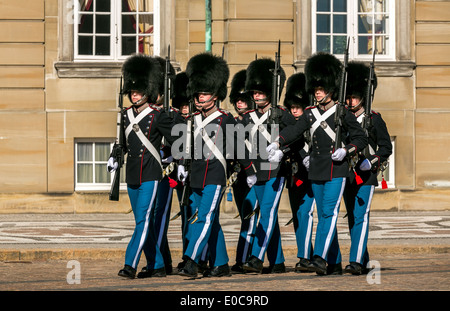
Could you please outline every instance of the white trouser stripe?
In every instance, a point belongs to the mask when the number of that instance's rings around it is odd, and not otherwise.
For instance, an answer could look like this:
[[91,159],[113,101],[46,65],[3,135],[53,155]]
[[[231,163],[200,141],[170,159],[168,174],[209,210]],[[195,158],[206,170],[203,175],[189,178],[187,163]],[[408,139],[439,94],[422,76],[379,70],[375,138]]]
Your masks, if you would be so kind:
[[159,247],[161,247],[162,237],[163,239],[166,223],[167,215],[171,202],[173,192],[173,188],[171,188],[170,187],[168,196],[164,210],[164,212],[163,216],[161,220],[159,233],[157,239],[158,237],[158,239],[157,243]]
[[371,188],[369,198],[367,204],[366,210],[364,216],[364,221],[363,223],[359,241],[357,253],[357,257],[356,259],[359,264],[361,262],[361,258],[364,254],[362,253],[363,249],[363,246],[368,225],[368,218],[371,204],[373,196],[375,186],[372,185]]
[[[252,232],[256,222],[257,216],[256,212],[250,219],[249,225],[246,238],[246,241],[242,257],[241,261],[242,263],[246,262],[251,240],[251,238],[253,234]],[[255,210],[258,204],[258,200],[256,200],[252,210]]]
[[345,186],[346,178],[343,178],[342,181],[341,190],[339,196],[339,197],[334,208],[332,220],[328,234],[326,240],[323,252],[321,258],[325,259],[328,252],[328,248],[329,248],[331,242],[331,238],[333,234],[334,229],[336,228],[336,234],[337,232],[336,223],[338,215],[338,208],[340,204]]
[[306,239],[305,237],[304,252],[305,258],[309,259],[309,254],[308,250],[310,243],[312,230],[313,220],[313,214],[315,203],[315,198],[312,202],[308,215],[309,215],[307,232]]
[[141,251],[147,236],[148,226],[149,228],[149,223],[150,213],[152,209],[154,200],[156,196],[158,185],[158,181],[155,181],[152,197],[150,201],[150,203],[147,209],[144,226],[140,240],[138,249],[137,250],[136,255],[133,261],[132,267],[136,269],[136,263],[139,258],[141,254]]
[[283,189],[284,185],[284,179],[282,176],[280,179],[279,187],[277,191],[276,197],[270,211],[270,215],[269,220],[267,231],[264,240],[263,245],[260,251],[260,253],[258,257],[261,261],[262,260],[264,259],[264,253],[267,247],[267,245],[269,241],[269,236],[270,236],[273,229],[275,214],[275,210],[280,199],[281,193]]
[[222,188],[219,184],[216,189],[211,207],[206,217],[205,224],[201,233],[200,236],[196,242],[193,252],[192,257],[190,258],[195,258],[198,251],[198,249],[206,234],[211,224],[211,219],[212,213],[216,207],[219,197],[220,199],[221,188]]

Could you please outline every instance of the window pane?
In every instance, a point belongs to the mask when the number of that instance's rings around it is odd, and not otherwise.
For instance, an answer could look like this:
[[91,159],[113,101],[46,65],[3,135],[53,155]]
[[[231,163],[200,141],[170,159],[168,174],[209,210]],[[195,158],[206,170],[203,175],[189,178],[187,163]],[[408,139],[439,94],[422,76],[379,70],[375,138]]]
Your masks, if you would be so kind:
[[92,183],[93,181],[93,168],[92,164],[77,164],[77,182],[80,183]]
[[93,161],[93,155],[92,144],[90,143],[78,143],[77,146],[77,160],[80,161]]
[[90,15],[82,14],[80,20],[80,22],[78,32],[81,33],[85,33],[92,34],[93,32],[93,15]]
[[136,53],[136,38],[134,37],[128,37],[122,36],[122,55],[132,55],[130,54]]
[[111,174],[108,172],[107,171],[106,164],[96,164],[95,167],[95,183],[110,183],[111,179]]
[[386,21],[386,16],[384,15],[375,15],[374,23],[375,33],[380,34],[386,34],[387,32],[386,25],[388,25],[388,23]]
[[317,51],[328,52],[329,54],[330,50],[330,36],[317,36]]
[[318,14],[317,17],[317,32],[320,33],[329,33],[331,32],[330,23],[330,15]]
[[139,37],[139,51],[140,53],[144,53],[149,55],[153,55],[153,36],[147,36],[143,37]]
[[359,0],[358,3],[358,11],[361,12],[372,12],[373,1],[371,0]]
[[153,1],[151,0],[139,0],[139,11],[142,12],[153,12]]
[[125,34],[132,34],[136,33],[136,15],[122,15],[122,33]]
[[317,0],[317,11],[320,12],[330,12],[331,10],[331,0]]
[[334,0],[333,3],[333,11],[336,12],[347,12],[347,0]]
[[110,144],[108,143],[96,143],[95,146],[95,160],[98,161],[108,161],[110,153]]
[[333,37],[333,54],[344,54],[346,49],[347,39],[347,37],[345,36],[337,36]]
[[110,38],[109,36],[103,37],[98,36],[97,38],[96,36],[96,51],[95,55],[110,55]]
[[78,39],[78,54],[83,55],[92,55],[93,53],[93,37],[91,36],[80,36]]
[[96,33],[98,33],[109,34],[111,31],[110,22],[111,24],[111,19],[110,15],[96,15]]
[[359,15],[358,18],[358,33],[361,34],[365,34],[372,33],[372,25],[373,19],[371,15]]
[[93,10],[92,0],[79,0],[79,5],[80,11],[87,11],[92,12]]
[[111,0],[96,0],[96,11],[99,12],[110,12],[111,10],[111,4],[110,6]]
[[347,16],[345,15],[334,15],[333,22],[333,33],[347,33]]

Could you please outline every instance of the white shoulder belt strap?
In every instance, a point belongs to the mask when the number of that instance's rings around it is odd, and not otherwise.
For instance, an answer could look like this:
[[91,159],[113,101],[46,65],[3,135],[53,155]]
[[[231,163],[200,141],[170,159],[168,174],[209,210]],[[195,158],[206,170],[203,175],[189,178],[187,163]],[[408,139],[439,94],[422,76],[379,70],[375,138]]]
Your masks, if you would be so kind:
[[158,162],[162,171],[163,169],[159,153],[153,145],[143,133],[138,124],[143,118],[154,110],[148,107],[139,113],[139,114],[135,119],[132,109],[127,110],[127,115],[131,124],[126,128],[125,132],[127,139],[132,130],[134,131],[142,143]]

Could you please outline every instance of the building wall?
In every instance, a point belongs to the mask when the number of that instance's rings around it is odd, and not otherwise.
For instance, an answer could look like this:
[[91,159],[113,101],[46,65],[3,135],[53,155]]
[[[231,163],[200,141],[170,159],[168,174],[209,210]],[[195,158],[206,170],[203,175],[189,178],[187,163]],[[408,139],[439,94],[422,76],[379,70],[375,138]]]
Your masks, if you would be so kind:
[[[70,62],[70,26],[62,22],[68,13],[65,0],[0,1],[0,213],[43,212],[57,213],[106,212],[126,212],[130,208],[126,192],[122,193],[120,202],[109,202],[107,193],[74,192],[74,141],[78,138],[96,138],[113,139],[116,134],[117,97],[119,86],[120,64],[112,64],[107,68],[101,68],[100,74],[85,74],[99,71],[100,66],[90,68]],[[396,144],[396,188],[376,191],[372,208],[387,210],[425,210],[446,209],[450,208],[450,166],[447,146],[449,142],[450,82],[450,1],[414,1],[398,0],[396,5],[404,14],[413,16],[406,28],[397,30],[398,36],[406,37],[398,43],[399,56],[395,67],[381,63],[376,68],[379,81],[373,108],[381,113]],[[274,57],[279,39],[281,41],[281,61],[288,78],[296,70],[300,71],[311,50],[302,23],[308,23],[309,2],[304,0],[212,0],[212,52],[220,56],[224,46],[224,56],[230,66],[230,78],[257,57]],[[204,29],[205,19],[204,0],[173,0],[164,7],[166,16],[175,16],[170,38],[164,40],[175,45],[174,62],[183,71],[189,58],[205,49]],[[286,190],[279,209],[289,211]],[[232,203],[224,201],[223,210],[234,211]],[[225,99],[224,109],[234,110]]]

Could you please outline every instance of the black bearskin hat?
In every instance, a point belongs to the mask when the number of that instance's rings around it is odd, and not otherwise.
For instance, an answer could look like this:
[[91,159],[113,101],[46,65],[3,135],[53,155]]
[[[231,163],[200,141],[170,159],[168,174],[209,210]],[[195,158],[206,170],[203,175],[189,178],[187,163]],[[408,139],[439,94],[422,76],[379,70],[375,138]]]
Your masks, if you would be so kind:
[[309,95],[306,91],[305,87],[306,79],[304,73],[294,73],[287,81],[286,88],[286,92],[284,101],[284,105],[287,109],[291,109],[292,105],[300,106],[304,110],[309,104]]
[[126,59],[122,67],[123,78],[124,80],[123,89],[123,93],[130,95],[131,90],[135,90],[143,93],[148,96],[148,101],[151,103],[155,103],[159,93],[159,88],[163,80],[162,72],[160,64],[155,58],[142,54],[136,54]]
[[225,60],[208,52],[204,52],[194,56],[187,62],[186,73],[189,81],[187,87],[187,94],[191,99],[196,93],[203,92],[214,93],[218,98],[218,100],[223,101],[227,95],[227,84],[229,77],[229,69]]
[[231,82],[231,88],[229,98],[230,101],[234,106],[239,99],[240,99],[246,102],[249,107],[251,106],[252,100],[251,96],[245,91],[246,71],[245,69],[238,71],[234,76]]
[[333,99],[337,99],[339,91],[340,80],[343,67],[342,63],[333,55],[325,52],[318,52],[313,55],[307,60],[305,65],[306,85],[306,89],[308,93],[314,94],[314,89],[317,87],[323,87],[326,93],[333,93]]
[[[245,87],[246,91],[259,91],[264,92],[268,96],[272,97],[273,85],[273,71],[275,67],[275,61],[269,58],[261,58],[255,60],[250,63],[247,69],[247,73]],[[280,96],[282,92],[286,78],[284,70],[280,66],[280,87],[278,96]]]
[[180,109],[182,104],[188,104],[189,102],[189,98],[187,95],[187,91],[186,93],[188,83],[189,81],[186,72],[182,72],[178,73],[175,77],[172,90],[173,90],[172,106],[178,109]]
[[[356,61],[352,61],[348,63],[347,86],[346,91],[347,95],[351,95],[358,96],[362,98],[366,96],[367,92],[367,88],[369,80],[370,68],[365,63]],[[377,78],[374,72],[374,79],[373,86],[375,91],[377,85]]]
[[[162,82],[159,88],[159,94],[162,95],[164,94],[164,84],[166,60],[163,58],[159,56],[155,56],[159,63],[161,68]],[[168,77],[171,81],[172,86],[176,74],[172,64],[169,63],[169,72]],[[171,95],[173,98],[173,91]]]

